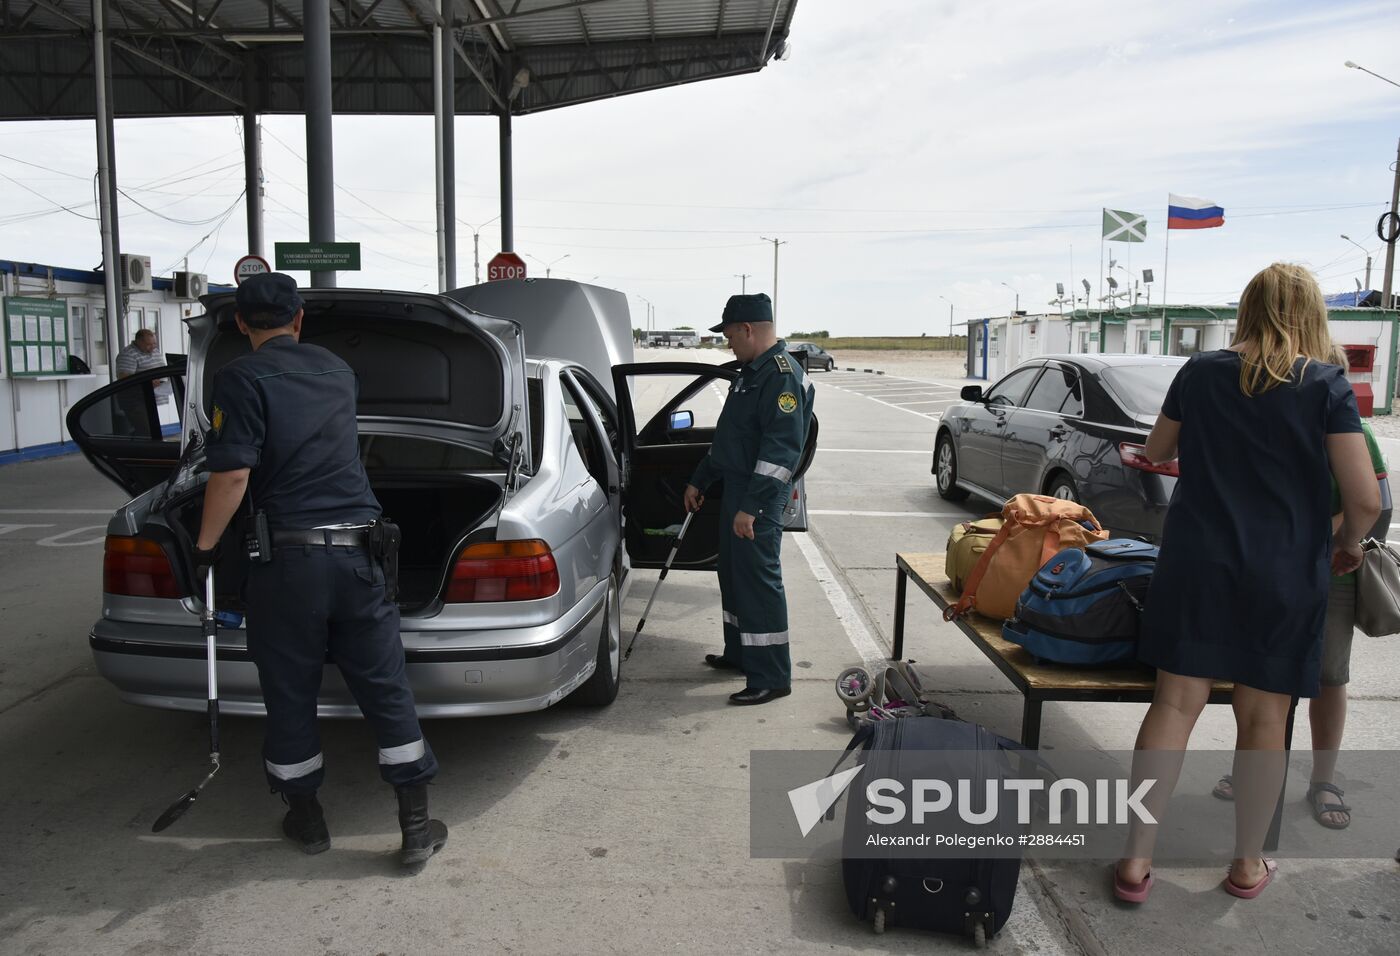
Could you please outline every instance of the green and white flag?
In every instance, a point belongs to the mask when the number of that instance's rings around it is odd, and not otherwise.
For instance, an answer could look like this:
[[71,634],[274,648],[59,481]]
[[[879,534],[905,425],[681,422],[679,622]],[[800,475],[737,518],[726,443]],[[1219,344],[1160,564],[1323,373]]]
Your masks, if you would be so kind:
[[1102,237],[1105,241],[1144,242],[1146,238],[1147,224],[1145,215],[1129,212],[1104,208]]

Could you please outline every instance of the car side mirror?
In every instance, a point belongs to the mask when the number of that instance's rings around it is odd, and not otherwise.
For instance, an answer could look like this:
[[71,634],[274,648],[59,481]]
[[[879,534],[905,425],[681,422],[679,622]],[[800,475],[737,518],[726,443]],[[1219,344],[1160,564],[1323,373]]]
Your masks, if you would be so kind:
[[975,385],[968,385],[961,388],[960,396],[963,401],[974,402],[984,402],[983,390],[981,386]]
[[671,413],[670,418],[670,430],[674,431],[690,429],[694,426],[694,417],[692,411],[676,411]]

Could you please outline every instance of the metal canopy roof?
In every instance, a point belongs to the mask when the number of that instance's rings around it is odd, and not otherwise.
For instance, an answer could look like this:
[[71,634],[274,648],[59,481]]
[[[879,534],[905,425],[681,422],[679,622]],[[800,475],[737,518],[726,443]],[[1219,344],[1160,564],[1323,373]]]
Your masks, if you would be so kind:
[[[524,114],[630,93],[757,71],[785,46],[796,0],[441,0],[454,36],[457,114]],[[112,105],[118,117],[303,112],[302,3],[280,0],[107,0],[106,25],[111,39]],[[330,0],[334,113],[433,113],[433,29],[437,19],[435,0]],[[93,118],[94,114],[92,0],[0,0],[0,119]]]

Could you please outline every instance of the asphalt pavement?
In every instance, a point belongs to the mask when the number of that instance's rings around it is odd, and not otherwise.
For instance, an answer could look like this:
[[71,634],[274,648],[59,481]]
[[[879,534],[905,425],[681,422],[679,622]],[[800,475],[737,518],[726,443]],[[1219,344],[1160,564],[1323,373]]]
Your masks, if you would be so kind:
[[[201,718],[123,705],[92,668],[85,637],[98,612],[103,516],[124,497],[78,457],[0,467],[0,767],[0,953],[382,953],[507,952],[552,953],[917,952],[966,946],[956,939],[900,930],[877,936],[847,913],[839,865],[817,859],[750,860],[748,766],[752,749],[840,749],[849,737],[831,681],[842,669],[889,649],[896,551],[941,551],[951,525],[992,507],[975,499],[956,506],[938,498],[929,466],[937,418],[962,383],[836,372],[815,374],[822,446],[807,479],[812,531],[783,541],[784,576],[791,609],[794,694],[764,708],[727,707],[736,680],[699,664],[721,641],[718,589],[712,574],[675,572],[666,580],[613,706],[597,711],[566,707],[516,717],[428,722],[426,730],[444,768],[431,792],[433,809],[452,829],[447,849],[418,874],[399,872],[393,794],[377,779],[372,738],[358,721],[325,723],[326,807],[334,847],[318,857],[303,857],[279,837],[281,804],[266,791],[259,764],[260,719],[226,719],[224,769],[189,816],[161,835],[149,834],[150,821],[203,772],[206,741]],[[1387,860],[1286,861],[1279,881],[1255,902],[1236,901],[1219,890],[1220,869],[1164,866],[1149,904],[1134,912],[1109,900],[1106,864],[1027,860],[1012,920],[990,948],[1001,953],[1393,953],[1400,950],[1400,867]],[[1021,699],[976,649],[913,595],[906,654],[924,663],[937,698],[1001,733],[1018,737]],[[1399,643],[1357,638],[1347,748],[1400,749]],[[1118,703],[1046,704],[1042,740],[1045,747],[1128,749],[1144,707]],[[1227,707],[1210,707],[1192,741],[1195,747],[1229,747],[1234,733]],[[656,572],[637,572],[623,610],[627,637],[651,589]],[[642,352],[639,358],[716,360],[718,352]],[[1289,806],[1288,826],[1313,826],[1299,798]],[[1299,722],[1297,747],[1307,746],[1306,720]],[[1348,801],[1365,814],[1364,793]]]

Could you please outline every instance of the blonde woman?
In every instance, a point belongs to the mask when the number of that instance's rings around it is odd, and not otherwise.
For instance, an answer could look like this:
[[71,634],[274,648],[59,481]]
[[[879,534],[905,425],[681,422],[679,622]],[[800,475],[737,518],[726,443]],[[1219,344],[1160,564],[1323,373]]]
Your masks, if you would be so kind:
[[[1137,739],[1133,778],[1159,780],[1144,802],[1160,822],[1193,728],[1216,680],[1231,681],[1237,730],[1234,780],[1236,831],[1235,857],[1222,887],[1237,898],[1253,899],[1271,882],[1278,867],[1260,853],[1282,780],[1285,723],[1292,696],[1318,696],[1329,574],[1353,571],[1361,561],[1360,543],[1380,511],[1378,488],[1352,390],[1341,369],[1334,365],[1324,300],[1314,277],[1301,266],[1275,263],[1254,276],[1241,297],[1235,341],[1229,349],[1195,355],[1179,370],[1147,443],[1147,456],[1157,463],[1179,458],[1181,475],[1164,524],[1162,549],[1144,614],[1140,659],[1157,668],[1156,690]],[[1126,855],[1114,869],[1114,893],[1122,901],[1142,903],[1152,887],[1151,856],[1156,827],[1132,827]],[[1332,536],[1330,494],[1333,475],[1341,493],[1343,521]]]

